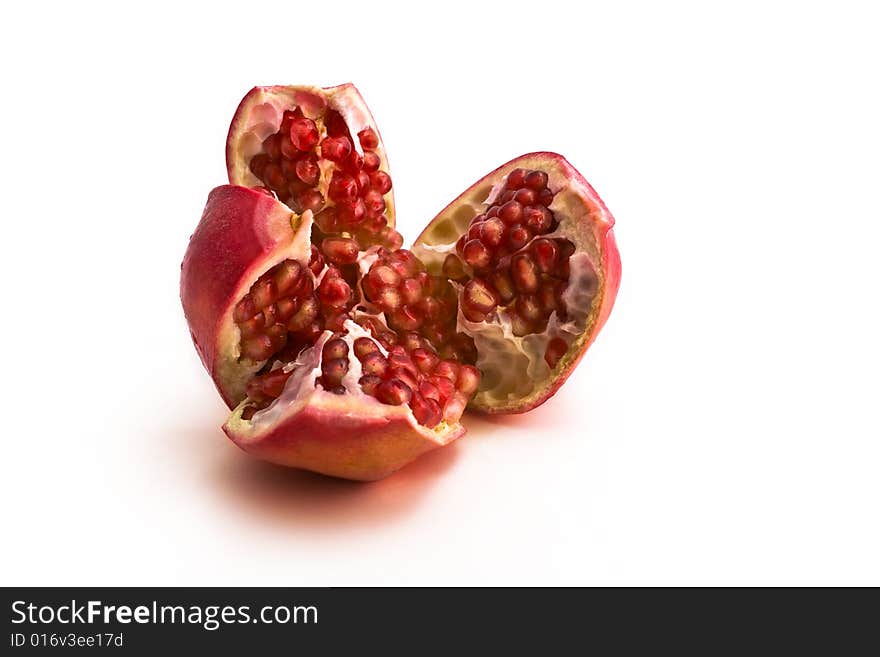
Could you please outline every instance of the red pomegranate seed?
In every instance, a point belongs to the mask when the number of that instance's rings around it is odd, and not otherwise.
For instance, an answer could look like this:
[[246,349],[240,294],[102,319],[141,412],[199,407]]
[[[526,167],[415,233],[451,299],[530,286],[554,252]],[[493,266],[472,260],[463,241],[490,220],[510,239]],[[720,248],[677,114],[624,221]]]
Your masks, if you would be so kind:
[[272,190],[278,192],[285,188],[286,179],[279,165],[272,162],[265,167],[263,180]]
[[359,360],[363,360],[368,354],[375,353],[379,353],[379,347],[374,341],[366,337],[360,337],[355,340],[354,345],[354,350],[355,354]]
[[275,350],[272,340],[267,334],[260,334],[243,340],[241,345],[242,353],[245,357],[256,361],[265,360],[269,358]]
[[440,358],[436,354],[429,350],[424,348],[417,348],[412,351],[411,358],[416,368],[424,374],[432,373]]
[[410,405],[416,419],[421,425],[432,428],[439,424],[442,419],[442,411],[438,402],[432,399],[425,398],[420,393],[413,393]]
[[343,378],[348,372],[348,360],[341,358],[328,361],[322,362],[322,371],[325,388],[334,388],[340,385]]
[[366,215],[366,211],[365,206],[362,200],[358,198],[353,201],[346,201],[340,202],[337,206],[337,211],[340,222],[344,225],[350,227],[359,225],[364,219]]
[[265,327],[265,319],[263,314],[259,313],[253,317],[238,324],[238,325],[243,337],[250,337],[262,332]]
[[358,196],[357,182],[353,177],[346,173],[337,170],[333,172],[328,189],[328,195],[331,200],[338,203],[346,201],[354,201]]
[[502,219],[506,224],[511,225],[517,223],[521,220],[523,212],[523,207],[519,202],[512,200],[503,204],[498,211],[498,217]]
[[564,356],[568,349],[566,342],[562,338],[556,337],[549,341],[545,350],[544,358],[550,368],[555,368],[560,359]]
[[368,284],[372,287],[376,289],[384,287],[397,287],[402,281],[401,275],[391,267],[383,264],[384,265],[375,265],[369,272],[367,276]]
[[553,215],[545,206],[530,206],[524,209],[524,217],[523,222],[533,233],[540,234],[544,234],[550,231],[553,226]]
[[334,338],[327,341],[322,350],[322,359],[329,360],[343,358],[347,358],[349,351],[348,345],[342,338]]
[[368,127],[360,131],[357,135],[361,145],[364,150],[373,150],[377,148],[379,143],[378,136],[372,128]]
[[483,314],[488,314],[495,310],[499,300],[497,294],[487,282],[480,278],[474,278],[467,283],[464,288],[461,299],[461,303],[468,309]]
[[236,323],[239,323],[247,320],[253,317],[258,311],[250,294],[246,294],[237,304],[233,313],[233,318]]
[[416,276],[425,270],[423,263],[409,250],[402,250],[392,253],[388,257],[388,264],[404,278],[411,278]]
[[355,176],[361,169],[363,162],[362,156],[356,151],[352,149],[347,157],[340,164],[341,168],[348,173]]
[[330,237],[323,240],[321,244],[321,249],[327,260],[335,264],[350,264],[356,262],[360,250],[360,246],[355,239],[351,238],[335,237]]
[[505,226],[503,221],[497,217],[493,217],[486,220],[478,225],[481,240],[487,247],[496,247],[500,245],[504,239],[505,235]]
[[507,303],[513,299],[515,295],[515,290],[512,282],[507,272],[503,270],[496,270],[490,277],[490,281],[502,302]]
[[522,248],[528,243],[532,236],[529,230],[525,227],[519,224],[515,224],[509,228],[508,235],[508,244],[512,250],[516,251]]
[[490,207],[488,211],[484,214],[479,215],[472,220],[474,222],[485,220],[487,218],[498,216],[500,208],[501,207],[497,205]]
[[480,373],[478,369],[470,365],[462,365],[459,370],[456,384],[456,388],[465,395],[470,395],[477,391],[480,379]]
[[263,141],[262,144],[263,151],[273,160],[277,160],[281,157],[280,146],[280,135],[276,134],[272,134]]
[[363,170],[368,173],[370,173],[378,170],[380,166],[380,158],[375,152],[368,151],[363,154]]
[[[282,162],[282,167],[285,161],[291,161],[295,159],[299,153],[296,147],[291,143],[290,139],[280,135],[280,142],[279,140],[281,154],[283,159]],[[286,169],[284,174],[289,175]]]
[[549,281],[542,286],[538,292],[538,301],[545,314],[549,315],[552,311],[561,309],[561,296],[565,286],[565,282],[561,281]]
[[325,264],[323,256],[315,245],[312,245],[310,253],[309,268],[316,277],[323,269]]
[[477,239],[472,239],[464,245],[462,256],[465,262],[475,270],[482,270],[488,267],[491,263],[491,254],[483,243]]
[[322,304],[331,308],[340,308],[345,306],[349,302],[351,295],[351,289],[349,285],[341,276],[337,270],[330,268],[322,279],[318,287],[317,292],[319,299]]
[[318,305],[315,297],[309,297],[303,301],[299,309],[290,319],[287,324],[287,328],[292,332],[296,332],[304,330],[314,322],[318,315]]
[[554,197],[554,193],[550,190],[545,188],[538,193],[538,202],[542,205],[546,207],[550,206],[552,202]]
[[440,396],[439,402],[443,405],[455,391],[454,380],[444,376],[434,374],[428,378],[428,381],[438,389]]
[[524,183],[526,187],[537,192],[545,188],[548,182],[548,174],[542,171],[532,171],[526,175]]
[[390,405],[400,405],[408,403],[412,397],[412,392],[411,388],[401,381],[397,379],[390,379],[378,385],[375,390],[375,396],[380,402]]
[[295,174],[302,182],[308,185],[314,185],[318,183],[320,173],[317,158],[314,154],[309,154],[297,159],[295,165]]
[[514,199],[516,192],[509,189],[503,192],[499,198],[496,202],[501,205],[502,205]]
[[275,398],[279,397],[283,391],[284,385],[289,378],[292,372],[285,372],[281,367],[258,378],[262,393],[268,397]]
[[344,137],[348,138],[350,135],[347,124],[341,114],[335,110],[330,110],[325,113],[324,122],[328,134],[332,137]]
[[266,327],[270,327],[277,322],[277,306],[273,303],[263,309],[262,314],[264,318],[264,322]]
[[420,348],[425,348],[426,344],[421,335],[416,332],[411,331],[404,333],[399,343],[404,349],[408,353]]
[[384,377],[388,368],[388,362],[380,352],[376,351],[365,355],[362,361],[362,370],[365,375],[374,375]]
[[374,302],[381,310],[388,312],[396,311],[400,307],[402,302],[400,294],[395,288],[382,288],[376,293]]
[[559,250],[554,241],[542,238],[534,241],[531,246],[534,260],[537,265],[539,270],[543,273],[548,273],[552,271],[556,265],[559,252]]
[[508,175],[506,187],[511,190],[516,190],[523,186],[527,175],[526,171],[520,168],[516,168]]
[[379,238],[381,243],[388,248],[394,250],[399,249],[403,244],[403,239],[402,235],[391,227],[385,227],[380,233]]
[[261,279],[253,287],[250,294],[253,299],[255,307],[258,309],[264,308],[274,302],[277,297],[277,287],[273,279]]
[[393,324],[393,328],[400,330],[416,330],[421,326],[423,319],[414,309],[404,306],[395,311],[389,318],[389,322]]
[[275,268],[273,276],[276,286],[278,296],[285,295],[296,286],[303,271],[302,265],[297,260],[286,260]]
[[383,195],[389,192],[392,187],[392,182],[390,176],[386,173],[382,171],[377,171],[370,173],[370,179],[371,187],[377,190]]
[[270,159],[268,155],[264,153],[259,153],[252,158],[249,164],[249,169],[257,178],[262,179],[264,178],[264,173],[266,166],[270,163]]
[[294,200],[294,209],[298,209],[301,213],[308,210],[314,213],[320,211],[324,203],[324,199],[320,192],[316,190],[307,190],[297,195]]
[[459,373],[459,365],[453,361],[447,360],[443,360],[438,363],[433,372],[434,376],[445,378],[454,383],[457,381]]
[[276,304],[277,311],[276,316],[276,321],[286,324],[286,323],[299,308],[299,303],[297,299],[291,298],[281,298]]
[[400,286],[399,289],[403,303],[408,305],[418,303],[422,297],[422,284],[416,279],[411,278],[403,281]]
[[513,283],[520,292],[529,293],[537,291],[539,283],[537,268],[531,258],[525,254],[518,254],[512,258],[510,272]]
[[374,397],[377,387],[382,383],[382,379],[378,376],[374,375],[364,375],[358,380],[363,392]]
[[321,144],[321,153],[324,158],[337,163],[343,162],[349,155],[352,149],[352,145],[348,138],[343,136],[337,137],[327,137]]
[[443,275],[452,280],[461,281],[467,277],[464,267],[460,259],[454,254],[450,253],[446,257],[443,263],[442,268]]
[[517,190],[513,198],[522,205],[525,206],[533,205],[536,200],[536,194],[533,190],[526,188],[522,188]]
[[366,213],[372,216],[380,215],[385,211],[386,205],[383,195],[377,190],[369,188],[363,196],[363,201],[366,208]]
[[424,380],[419,383],[419,393],[424,397],[428,399],[433,399],[439,403],[441,401],[439,388],[428,380]]

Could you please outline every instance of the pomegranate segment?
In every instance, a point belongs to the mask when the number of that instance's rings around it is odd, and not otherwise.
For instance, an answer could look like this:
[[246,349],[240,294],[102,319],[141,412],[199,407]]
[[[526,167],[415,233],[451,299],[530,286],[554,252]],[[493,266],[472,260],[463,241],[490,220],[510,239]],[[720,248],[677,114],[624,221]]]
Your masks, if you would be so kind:
[[589,184],[563,157],[552,153],[535,153],[512,160],[474,185],[439,214],[416,241],[412,251],[426,265],[427,275],[447,277],[456,292],[457,314],[445,329],[451,334],[472,340],[474,363],[483,376],[470,406],[489,413],[524,412],[546,401],[566,379],[604,323],[610,311],[619,285],[620,261],[612,231],[613,218]]
[[394,228],[394,210],[391,178],[387,171],[384,149],[370,113],[356,89],[351,84],[328,88],[293,86],[255,87],[241,102],[231,125],[227,143],[227,165],[231,184],[264,188],[299,214],[309,211],[323,215],[318,222],[322,234],[313,236],[317,243],[325,237],[344,233],[355,238],[363,249],[378,244],[394,250],[402,245],[402,237]]

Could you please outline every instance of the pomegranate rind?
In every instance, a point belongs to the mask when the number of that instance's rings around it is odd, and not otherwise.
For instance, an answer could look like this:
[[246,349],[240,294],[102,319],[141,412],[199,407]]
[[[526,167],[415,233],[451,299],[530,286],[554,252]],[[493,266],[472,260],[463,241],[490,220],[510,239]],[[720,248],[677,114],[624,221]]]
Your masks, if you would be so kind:
[[225,185],[211,190],[200,221],[191,238],[182,263],[180,292],[183,308],[197,352],[226,404],[233,409],[245,396],[245,383],[262,364],[240,359],[240,332],[233,322],[233,307],[247,292],[260,275],[276,264],[288,258],[308,262],[310,249],[309,234],[312,214],[308,212],[301,217],[291,212],[287,206],[267,195],[244,187]]
[[[378,145],[374,150],[380,161],[379,169],[388,173],[389,167],[381,135],[369,109],[360,93],[352,83],[325,88],[301,85],[257,86],[250,90],[240,102],[231,122],[226,143],[226,159],[229,184],[251,187],[263,185],[250,170],[248,165],[252,157],[260,151],[263,139],[278,131],[285,111],[299,106],[308,117],[314,118],[328,108],[338,111],[345,120],[351,132],[355,149],[361,150],[356,134],[367,127],[372,128],[378,139]],[[385,212],[390,228],[395,226],[394,189],[384,195],[386,205]],[[326,181],[320,190],[326,197]]]
[[[555,194],[551,209],[561,221],[558,231],[544,237],[560,236],[571,240],[576,246],[574,259],[586,258],[585,266],[591,266],[598,278],[598,288],[582,318],[575,334],[571,336],[567,350],[552,369],[547,366],[538,350],[521,363],[512,358],[523,339],[510,337],[495,342],[508,342],[509,352],[495,355],[505,364],[495,370],[503,372],[503,384],[519,386],[519,392],[498,391],[497,377],[483,377],[480,389],[469,405],[472,410],[492,414],[522,413],[537,407],[551,397],[568,378],[604,325],[613,307],[621,277],[621,262],[613,231],[614,219],[607,207],[584,177],[561,155],[550,152],[537,152],[520,156],[501,166],[473,185],[453,201],[432,220],[416,240],[412,249],[433,273],[438,273],[445,254],[453,251],[455,242],[487,199],[492,199],[504,183],[508,174],[516,168],[546,171],[549,177],[548,185]],[[480,352],[479,333],[489,327],[470,324],[459,314],[459,329],[475,337]],[[485,365],[486,349],[480,353],[477,366]]]
[[387,477],[425,453],[448,444],[465,433],[462,424],[455,424],[439,436],[434,432],[425,431],[410,421],[398,407],[386,407],[389,411],[380,416],[364,416],[357,412],[358,406],[344,396],[327,394],[322,401],[311,403],[261,432],[256,432],[251,423],[241,419],[241,410],[236,410],[223,428],[231,440],[244,451],[262,460],[331,476],[360,481],[373,481]]

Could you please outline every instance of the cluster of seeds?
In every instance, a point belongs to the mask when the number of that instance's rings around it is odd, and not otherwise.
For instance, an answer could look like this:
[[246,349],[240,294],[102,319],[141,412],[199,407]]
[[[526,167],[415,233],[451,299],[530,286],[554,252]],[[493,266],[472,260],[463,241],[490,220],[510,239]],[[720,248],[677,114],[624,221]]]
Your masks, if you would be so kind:
[[[354,340],[354,354],[360,363],[362,374],[358,382],[363,392],[388,405],[409,405],[417,421],[426,427],[434,427],[443,420],[451,423],[458,421],[468,402],[477,390],[480,377],[478,370],[472,366],[441,358],[426,339],[415,332],[405,332],[396,344],[390,344],[382,337],[375,339],[360,337]],[[315,380],[315,384],[334,394],[346,394],[343,380],[350,368],[350,347],[343,337],[345,333],[339,333],[324,344],[321,359],[321,375]],[[250,419],[256,412],[269,406],[281,393],[292,372],[277,366],[255,377],[248,383],[247,392],[250,403],[243,413],[244,419]],[[386,357],[380,346],[388,353]]]
[[414,331],[404,332],[397,344],[383,344],[388,353],[386,358],[375,340],[364,337],[357,338],[354,343],[354,352],[361,364],[362,374],[359,383],[363,391],[385,404],[396,405],[409,404],[419,424],[434,428],[441,420],[457,422],[469,400],[476,393],[480,376],[476,367],[451,360],[442,360],[428,340]]
[[[357,134],[363,154],[357,152],[349,129],[341,115],[334,110],[328,110],[317,121],[305,116],[299,108],[284,111],[279,130],[263,140],[262,151],[250,159],[249,168],[265,187],[297,212],[312,211],[321,233],[319,237],[344,234],[348,238],[353,238],[364,248],[378,243],[396,249],[402,244],[402,236],[387,224],[385,195],[391,190],[392,182],[388,173],[380,169],[381,161],[375,150],[380,143],[373,128],[366,127]],[[321,191],[326,186],[326,197]],[[322,126],[326,134],[322,137]]]
[[294,260],[287,260],[272,268],[261,276],[246,295],[238,302],[233,312],[233,318],[241,332],[241,356],[256,361],[268,360],[273,355],[283,360],[288,355],[296,356],[303,347],[312,344],[324,329],[339,330],[355,302],[352,287],[340,270],[333,266],[328,267],[316,288],[314,273],[325,268],[323,258],[317,248],[313,247],[309,268]]
[[409,250],[390,251],[380,248],[377,259],[363,279],[363,288],[365,296],[376,308],[384,313],[389,327],[397,332],[417,331],[435,347],[443,358],[455,359],[464,363],[474,363],[477,356],[473,341],[469,336],[456,332],[457,298],[454,288],[444,276],[430,276],[420,260]]
[[[569,279],[569,259],[576,249],[568,239],[543,237],[557,229],[558,221],[550,208],[555,194],[547,187],[548,177],[545,172],[516,169],[509,174],[503,189],[485,212],[475,217],[456,244],[456,253],[448,255],[443,264],[443,273],[447,278],[464,283],[461,299],[462,312],[469,321],[480,322],[500,308],[506,309],[514,335],[522,336],[545,330],[550,316],[554,311],[564,319],[566,310],[562,297]],[[560,347],[556,343],[548,363]]]

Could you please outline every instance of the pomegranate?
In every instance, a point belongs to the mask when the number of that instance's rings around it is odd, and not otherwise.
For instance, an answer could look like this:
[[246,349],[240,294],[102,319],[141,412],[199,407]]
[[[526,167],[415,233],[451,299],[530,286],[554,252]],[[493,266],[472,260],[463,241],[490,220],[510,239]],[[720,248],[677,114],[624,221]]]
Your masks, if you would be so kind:
[[257,87],[246,95],[234,117],[227,142],[228,184],[213,190],[183,260],[180,295],[196,349],[232,413],[223,429],[239,447],[265,460],[350,479],[371,480],[385,477],[426,451],[447,444],[464,433],[460,420],[466,406],[495,413],[525,411],[545,401],[564,381],[608,316],[619,283],[620,265],[611,230],[613,219],[585,180],[562,157],[545,152],[521,157],[498,169],[456,199],[424,231],[411,252],[400,248],[403,239],[394,228],[392,183],[378,130],[357,90],[351,84],[337,87]]
[[[462,342],[471,338],[470,354],[482,377],[470,408],[489,413],[515,413],[527,411],[546,401],[561,386],[595,338],[610,313],[619,286],[621,267],[613,232],[613,217],[588,182],[560,155],[541,151],[516,158],[481,179],[446,207],[424,230],[411,250],[431,274],[448,278],[455,290],[458,312],[444,319],[442,331]],[[435,341],[441,355],[459,357],[459,352]]]

